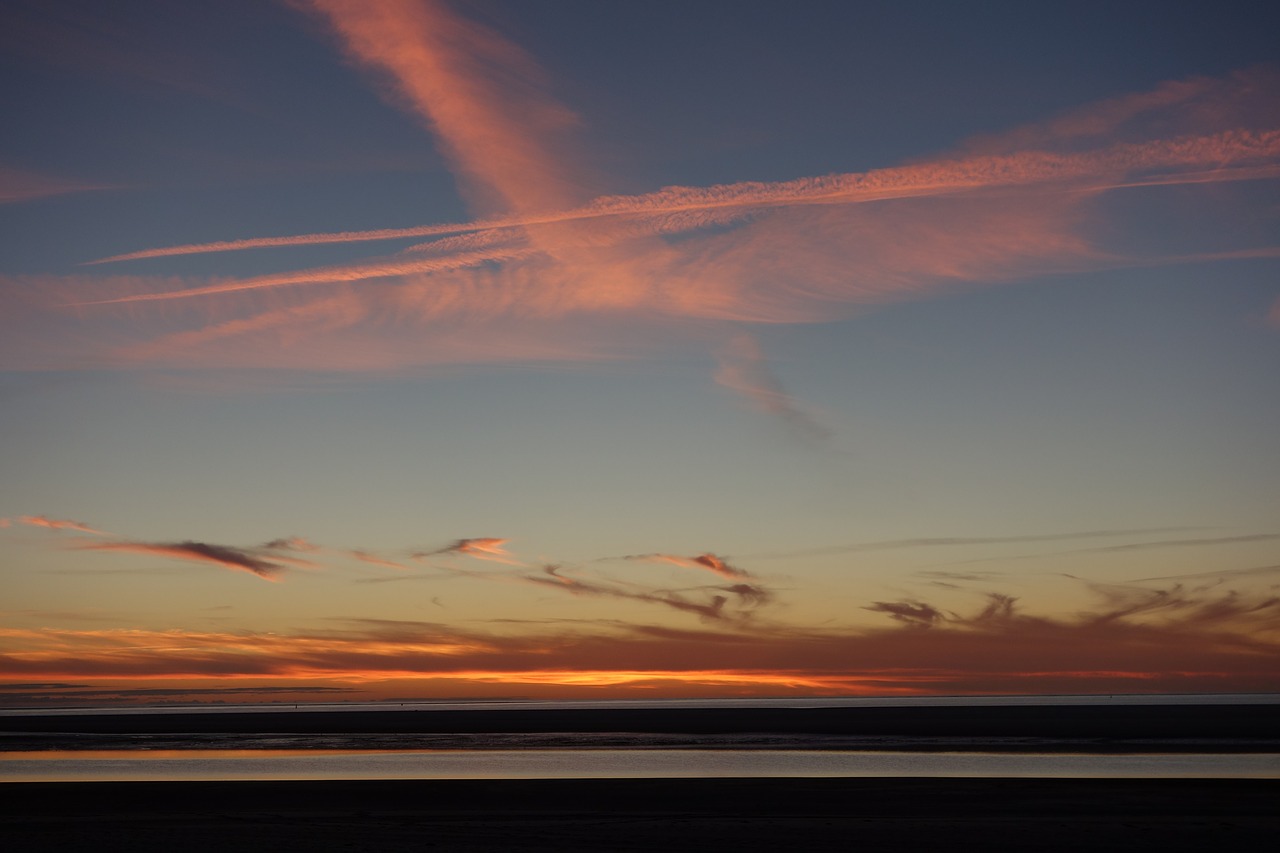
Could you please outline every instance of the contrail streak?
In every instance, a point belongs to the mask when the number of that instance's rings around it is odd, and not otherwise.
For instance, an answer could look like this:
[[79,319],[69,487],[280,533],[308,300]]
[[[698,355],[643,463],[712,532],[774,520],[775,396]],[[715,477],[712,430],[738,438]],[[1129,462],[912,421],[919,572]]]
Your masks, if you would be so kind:
[[[385,240],[467,233],[491,229],[520,227],[630,216],[664,216],[740,208],[745,210],[782,206],[864,203],[903,198],[933,196],[980,189],[1076,180],[1093,176],[1100,180],[1086,189],[1103,189],[1185,183],[1201,183],[1272,177],[1279,171],[1275,165],[1227,168],[1232,161],[1280,157],[1280,131],[1238,131],[1146,143],[1128,143],[1082,154],[1057,154],[1036,151],[1000,156],[980,157],[773,183],[748,182],[707,187],[671,187],[642,195],[601,197],[586,205],[569,210],[404,228],[257,238],[150,249],[103,258],[91,264],[190,254],[288,246]],[[1147,175],[1126,180],[1120,176],[1136,170],[1195,166],[1218,167],[1186,174]],[[699,227],[696,216],[684,225],[684,231]]]

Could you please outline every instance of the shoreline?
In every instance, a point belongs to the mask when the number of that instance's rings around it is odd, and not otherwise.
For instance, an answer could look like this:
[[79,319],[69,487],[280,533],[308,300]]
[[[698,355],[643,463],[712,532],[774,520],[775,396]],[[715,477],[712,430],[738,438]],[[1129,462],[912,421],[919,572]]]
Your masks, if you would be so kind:
[[0,734],[7,735],[433,735],[564,734],[601,735],[619,733],[701,736],[776,736],[888,738],[900,739],[965,738],[1113,739],[1174,741],[1231,739],[1280,742],[1280,708],[1275,704],[1167,704],[1147,705],[900,706],[779,708],[775,707],[717,708],[549,708],[297,710],[194,711],[182,713],[59,713],[0,716]]

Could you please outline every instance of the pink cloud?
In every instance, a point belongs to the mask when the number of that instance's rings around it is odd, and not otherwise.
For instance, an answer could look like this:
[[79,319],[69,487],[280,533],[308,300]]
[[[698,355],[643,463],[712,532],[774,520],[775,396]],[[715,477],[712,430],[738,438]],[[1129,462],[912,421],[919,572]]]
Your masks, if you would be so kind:
[[522,566],[523,563],[513,558],[504,546],[508,540],[504,538],[488,537],[458,539],[451,545],[433,551],[416,553],[412,556],[417,559],[435,556],[460,555],[509,565]]
[[454,164],[467,189],[481,205],[516,212],[562,208],[574,203],[580,178],[569,169],[553,140],[578,123],[575,116],[545,93],[546,78],[531,57],[496,32],[452,12],[443,2],[400,0],[307,0],[305,4],[327,19],[349,56],[388,79],[398,99],[427,123]]
[[[22,516],[17,519],[19,523],[30,526],[35,526],[55,530],[66,530],[94,535],[107,536],[114,535],[92,527],[80,522],[63,519],[52,519],[42,515],[36,516]],[[8,526],[7,519],[4,526]]]
[[379,556],[363,550],[353,550],[348,552],[354,557],[359,560],[370,564],[404,571],[408,569],[405,565]]
[[[724,341],[717,380],[811,438],[823,429],[779,384],[750,338],[739,334],[742,324],[829,322],[887,303],[1033,277],[1133,265],[1186,262],[1189,256],[1133,258],[1093,235],[1124,230],[1103,221],[1099,196],[1122,189],[1280,177],[1280,78],[1265,69],[1164,84],[962,146],[958,153],[865,172],[702,187],[673,187],[631,195],[595,196],[568,139],[578,119],[548,94],[548,78],[524,51],[490,28],[437,2],[312,0],[300,3],[326,25],[355,65],[383,79],[388,94],[433,132],[483,216],[473,221],[402,229],[258,238],[121,254],[115,260],[260,247],[434,236],[437,240],[393,255],[239,279],[40,277],[0,279],[0,360],[10,369],[65,369],[89,364],[120,369],[233,369],[394,373],[445,365],[518,362],[554,365],[643,357],[659,350]],[[1272,253],[1272,246],[1197,253],[1201,261],[1237,252]]]
[[729,564],[726,560],[712,553],[706,553],[691,557],[660,553],[633,555],[621,558],[627,560],[638,560],[654,562],[663,562],[685,567],[704,570],[729,579],[742,579],[750,576],[747,572]]

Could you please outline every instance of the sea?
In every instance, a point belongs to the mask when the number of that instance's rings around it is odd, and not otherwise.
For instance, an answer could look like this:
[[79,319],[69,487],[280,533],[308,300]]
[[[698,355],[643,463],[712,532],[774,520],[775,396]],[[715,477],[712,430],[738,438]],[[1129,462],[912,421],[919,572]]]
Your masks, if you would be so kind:
[[[460,779],[791,778],[809,777],[1168,778],[1280,779],[1280,741],[1242,739],[1223,731],[1220,737],[1173,741],[1022,737],[917,737],[822,735],[779,732],[708,735],[636,732],[468,732],[421,734],[290,731],[289,721],[315,712],[460,711],[590,711],[680,709],[791,709],[881,707],[961,707],[1149,705],[1156,714],[1160,705],[1273,705],[1280,713],[1280,694],[1176,696],[1158,695],[776,699],[610,700],[590,702],[504,701],[357,704],[182,706],[112,708],[0,709],[0,782]],[[249,733],[185,732],[175,722],[182,714],[280,713],[280,725]],[[141,717],[126,735],[78,734],[73,723],[55,736],[24,730],[23,717],[85,717],[120,716]],[[164,734],[147,731],[147,718],[165,718]]]

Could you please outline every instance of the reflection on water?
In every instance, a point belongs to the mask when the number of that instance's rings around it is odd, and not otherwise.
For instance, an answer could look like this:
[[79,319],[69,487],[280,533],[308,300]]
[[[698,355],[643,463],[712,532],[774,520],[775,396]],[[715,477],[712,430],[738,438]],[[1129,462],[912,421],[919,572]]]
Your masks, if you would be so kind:
[[976,777],[1117,778],[1280,778],[1280,754],[1116,754],[836,751],[782,750],[624,750],[602,749],[360,751],[356,750],[254,750],[73,751],[9,752],[0,757],[0,782],[49,781],[118,781],[448,779],[657,778],[700,777]]

